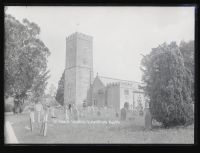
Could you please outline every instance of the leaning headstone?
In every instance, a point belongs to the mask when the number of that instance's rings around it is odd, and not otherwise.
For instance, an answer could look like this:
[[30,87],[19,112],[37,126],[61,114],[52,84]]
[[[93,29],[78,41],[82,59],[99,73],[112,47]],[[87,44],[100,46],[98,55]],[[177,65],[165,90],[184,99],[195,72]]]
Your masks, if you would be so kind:
[[127,109],[123,108],[121,110],[121,120],[124,121],[126,120],[126,110]]
[[152,118],[149,108],[145,108],[145,129],[151,129],[152,127]]

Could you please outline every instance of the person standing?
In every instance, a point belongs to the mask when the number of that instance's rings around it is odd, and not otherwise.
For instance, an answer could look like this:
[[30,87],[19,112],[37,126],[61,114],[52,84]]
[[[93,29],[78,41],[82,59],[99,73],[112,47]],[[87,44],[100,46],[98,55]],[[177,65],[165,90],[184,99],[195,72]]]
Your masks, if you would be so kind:
[[69,119],[71,122],[72,118],[72,105],[70,104],[68,105],[69,111],[68,115],[69,113]]

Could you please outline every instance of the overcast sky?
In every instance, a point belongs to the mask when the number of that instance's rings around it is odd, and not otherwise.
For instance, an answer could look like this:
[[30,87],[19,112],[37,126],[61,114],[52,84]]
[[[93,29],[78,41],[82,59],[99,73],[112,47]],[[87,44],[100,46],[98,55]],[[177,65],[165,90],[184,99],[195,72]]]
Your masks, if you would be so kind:
[[31,7],[20,6],[10,7],[6,11],[20,21],[26,17],[29,21],[37,23],[41,29],[40,38],[50,50],[51,54],[48,60],[48,68],[51,73],[51,77],[49,80],[49,85],[53,84],[57,87],[58,82],[64,70],[65,64],[66,47],[65,42],[66,37],[77,31],[83,33],[93,36],[93,57],[94,77],[98,71],[99,75],[133,81],[141,82],[142,73],[140,69],[141,54],[148,54],[152,48],[156,47],[164,42],[170,43],[171,41],[175,41],[179,44],[181,40],[187,41],[194,40],[194,7],[35,7],[37,6]]

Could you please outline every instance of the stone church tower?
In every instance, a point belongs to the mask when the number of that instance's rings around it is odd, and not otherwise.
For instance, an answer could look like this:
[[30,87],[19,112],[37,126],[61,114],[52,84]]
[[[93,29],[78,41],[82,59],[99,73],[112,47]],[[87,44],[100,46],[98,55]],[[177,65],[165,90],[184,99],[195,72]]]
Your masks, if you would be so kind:
[[67,104],[75,104],[78,106],[82,106],[82,105],[85,99],[86,101],[87,96],[87,92],[93,80],[93,39],[91,36],[76,32],[76,33],[73,34],[66,38],[66,55],[65,76],[64,97],[64,103]]

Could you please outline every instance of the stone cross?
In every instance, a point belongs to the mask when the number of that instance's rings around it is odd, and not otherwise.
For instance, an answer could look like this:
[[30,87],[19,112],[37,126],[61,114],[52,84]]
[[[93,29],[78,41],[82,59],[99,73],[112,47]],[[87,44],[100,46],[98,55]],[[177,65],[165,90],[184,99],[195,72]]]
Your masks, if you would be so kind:
[[149,130],[150,129],[152,128],[152,117],[148,106],[146,109],[145,107],[145,129]]

